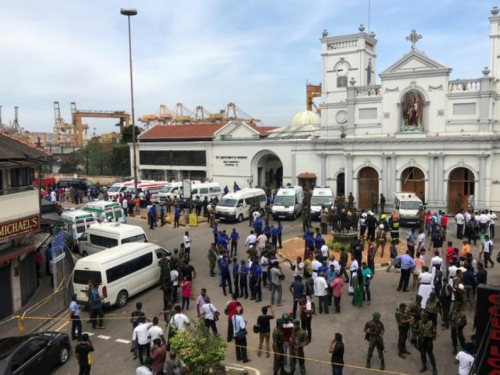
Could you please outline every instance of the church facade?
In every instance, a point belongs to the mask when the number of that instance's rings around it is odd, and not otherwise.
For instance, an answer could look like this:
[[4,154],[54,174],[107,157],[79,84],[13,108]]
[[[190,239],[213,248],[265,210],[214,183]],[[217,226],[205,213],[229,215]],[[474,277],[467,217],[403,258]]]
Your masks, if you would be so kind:
[[[419,34],[414,30],[407,36],[409,51],[387,69],[377,72],[376,38],[360,27],[357,33],[340,36],[329,36],[325,30],[320,40],[322,47],[322,99],[320,120],[308,111],[297,115],[289,127],[277,129],[261,129],[236,122],[222,125],[201,141],[187,138],[182,140],[155,137],[155,127],[141,134],[138,147],[138,158],[142,177],[152,177],[149,171],[185,168],[189,172],[190,166],[141,164],[141,151],[195,148],[205,152],[205,165],[199,166],[206,178],[231,187],[234,180],[241,186],[264,186],[275,187],[286,183],[328,186],[338,195],[353,193],[359,208],[369,208],[371,199],[382,194],[391,202],[395,192],[410,191],[420,196],[430,209],[440,209],[450,214],[471,206],[480,209],[500,209],[500,169],[495,167],[499,162],[500,109],[498,103],[500,96],[500,18],[495,7],[490,15],[490,60],[484,69],[478,68],[477,78],[455,80],[449,79],[452,69],[442,65],[418,49]],[[176,178],[190,177],[190,173],[176,174]],[[377,73],[380,78],[380,85],[374,82]]]

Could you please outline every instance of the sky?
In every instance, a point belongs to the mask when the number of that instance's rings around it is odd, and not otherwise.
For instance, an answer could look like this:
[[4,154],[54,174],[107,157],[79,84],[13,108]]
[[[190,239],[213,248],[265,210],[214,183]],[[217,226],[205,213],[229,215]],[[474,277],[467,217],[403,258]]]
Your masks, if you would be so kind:
[[[305,109],[305,82],[319,83],[321,75],[320,37],[324,28],[332,36],[356,33],[360,24],[368,25],[368,0],[105,0],[20,0],[12,1],[2,0],[0,4],[0,102],[2,109],[2,122],[7,124],[14,119],[14,106],[19,106],[19,124],[28,131],[52,131],[54,122],[53,102],[59,100],[63,119],[71,123],[70,102],[76,102],[77,108],[88,110],[124,110],[131,113],[127,21],[119,12],[121,7],[135,7],[139,14],[132,18],[132,37],[135,109],[136,116],[155,112],[162,103],[171,109],[180,101],[191,110],[200,104],[210,112],[217,112],[230,102],[234,102],[247,113],[269,126],[287,126],[295,114]],[[477,78],[488,63],[489,49],[489,17],[492,6],[500,5],[500,1],[480,0],[421,0],[414,2],[403,2],[399,0],[371,0],[370,29],[377,34],[377,75],[409,51],[411,45],[404,39],[414,27],[423,37],[416,46],[431,58],[453,69],[451,78]],[[116,120],[85,120],[99,134],[116,130]]]

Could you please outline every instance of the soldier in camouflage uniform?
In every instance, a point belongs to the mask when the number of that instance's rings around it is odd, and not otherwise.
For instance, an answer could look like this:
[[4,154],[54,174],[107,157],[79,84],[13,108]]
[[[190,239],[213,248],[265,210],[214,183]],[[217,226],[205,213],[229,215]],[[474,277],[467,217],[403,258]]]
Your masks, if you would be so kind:
[[253,204],[252,203],[249,207],[249,212],[248,210],[249,218],[249,226],[252,227],[253,225],[253,216],[254,208],[255,208]]
[[418,344],[418,348],[421,355],[422,367],[419,372],[423,372],[427,371],[427,355],[430,361],[433,368],[433,375],[437,375],[437,371],[435,359],[433,352],[433,342],[436,337],[436,330],[434,324],[429,319],[428,315],[424,313],[421,320],[417,325],[416,330]]
[[346,270],[347,269],[348,255],[346,251],[345,252],[345,248],[342,244],[339,262],[340,268],[340,277],[344,277],[345,278],[345,282],[348,283],[349,281],[349,277]]
[[[454,309],[453,307],[454,311],[458,302],[461,308],[464,301],[464,292],[462,276],[462,271],[459,269],[457,269],[455,277],[453,280],[453,285],[454,305]],[[462,284],[462,288],[460,288],[460,284]]]
[[215,244],[212,243],[210,248],[208,251],[209,268],[211,277],[215,277],[216,275],[214,270],[217,260],[217,250],[216,252]]
[[274,329],[272,335],[272,342],[274,354],[273,371],[273,375],[278,375],[280,371],[282,375],[286,374],[284,367],[283,344],[284,346],[283,325],[283,319],[277,319],[277,325]]
[[264,214],[265,222],[268,223],[270,218],[271,213],[271,209],[270,205],[266,203],[265,207],[264,208]]
[[380,320],[381,315],[378,311],[372,314],[373,319],[369,321],[365,324],[364,331],[366,333],[365,340],[369,341],[369,346],[366,365],[367,368],[371,368],[371,359],[373,355],[373,352],[376,346],[378,352],[379,358],[381,362],[380,369],[382,371],[385,369],[384,352],[383,335],[385,331],[384,325]]
[[465,344],[465,340],[463,330],[467,324],[467,319],[465,314],[462,310],[461,303],[455,302],[450,322],[451,324],[451,337],[454,350],[453,351],[453,355],[457,354],[457,336],[462,349],[464,348]]
[[437,316],[439,313],[442,317],[442,309],[440,300],[437,298],[436,294],[433,290],[430,294],[429,298],[427,301],[424,311],[428,316],[435,326],[436,328],[437,326]]
[[174,269],[179,271],[180,269],[180,259],[179,254],[178,256],[179,251],[176,247],[174,250],[174,254],[171,256],[170,263],[170,269],[173,270],[175,270]]
[[415,347],[417,343],[416,338],[416,333],[415,329],[421,318],[422,310],[421,304],[422,298],[422,296],[418,295],[416,297],[416,301],[411,304],[408,308],[408,312],[413,318],[414,319],[412,324],[411,325],[411,331],[412,335],[411,339],[411,343],[415,345]]
[[168,258],[162,255],[161,258],[158,263],[160,268],[160,285],[166,283],[170,282],[170,262]]
[[294,375],[297,360],[298,360],[300,369],[301,375],[305,375],[306,373],[305,367],[304,350],[304,346],[309,344],[308,338],[306,333],[300,326],[301,323],[298,319],[293,321],[294,327],[290,339],[289,345],[291,358],[290,359],[290,375]]
[[302,214],[303,230],[305,232],[307,232],[309,229],[311,225],[310,224],[311,221],[310,216],[310,207],[304,205]]
[[413,317],[407,313],[407,307],[405,303],[400,303],[399,307],[396,311],[395,316],[398,327],[399,334],[398,339],[398,349],[399,353],[398,354],[400,358],[406,359],[406,356],[403,354],[411,354],[406,347],[406,343],[408,336],[408,332],[410,327],[410,323],[413,321]]

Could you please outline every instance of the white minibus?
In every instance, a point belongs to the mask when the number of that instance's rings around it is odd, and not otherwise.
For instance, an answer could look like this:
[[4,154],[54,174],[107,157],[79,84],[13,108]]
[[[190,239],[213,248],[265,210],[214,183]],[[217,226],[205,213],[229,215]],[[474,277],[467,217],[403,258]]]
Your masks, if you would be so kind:
[[272,207],[272,215],[274,220],[283,219],[290,219],[294,220],[302,211],[303,207],[303,190],[301,186],[286,186],[279,189],[274,199]]
[[251,205],[258,205],[262,208],[264,208],[266,203],[266,195],[263,189],[246,188],[235,192],[226,194],[216,206],[216,219],[236,221],[235,220],[240,222],[249,217],[249,209]]

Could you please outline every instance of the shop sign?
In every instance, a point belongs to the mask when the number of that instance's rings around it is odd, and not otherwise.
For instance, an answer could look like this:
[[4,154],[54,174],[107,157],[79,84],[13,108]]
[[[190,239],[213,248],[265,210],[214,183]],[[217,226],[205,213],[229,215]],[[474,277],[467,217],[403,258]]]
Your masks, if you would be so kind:
[[23,218],[7,222],[0,223],[0,242],[16,237],[18,237],[29,233],[38,231],[40,227],[40,222],[39,215],[35,215]]
[[217,159],[221,160],[224,166],[227,167],[238,167],[240,163],[241,160],[245,160],[249,158],[246,156],[216,156],[216,160]]

